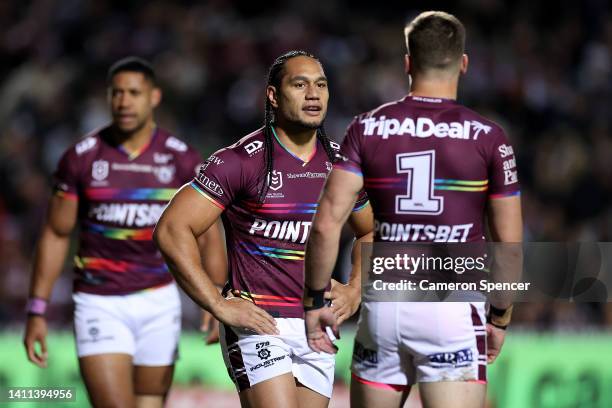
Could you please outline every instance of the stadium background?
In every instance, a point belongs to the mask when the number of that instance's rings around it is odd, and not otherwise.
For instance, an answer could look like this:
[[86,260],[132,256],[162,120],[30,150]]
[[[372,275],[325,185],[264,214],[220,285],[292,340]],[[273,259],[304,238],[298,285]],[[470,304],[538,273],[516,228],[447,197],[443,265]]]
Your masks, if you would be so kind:
[[[141,2],[68,0],[0,1],[0,386],[80,386],[71,334],[71,272],[69,264],[54,290],[50,312],[50,368],[42,371],[27,363],[21,343],[25,303],[33,249],[50,191],[49,178],[61,153],[80,136],[109,120],[105,100],[105,74],[110,63],[131,53],[150,59],[156,67],[165,96],[156,121],[197,147],[204,156],[261,125],[263,118],[263,92],[267,68],[276,56],[289,49],[305,49],[322,58],[330,83],[331,98],[326,128],[330,136],[339,140],[353,115],[405,94],[409,83],[403,72],[403,24],[421,10],[442,9],[456,14],[466,25],[470,68],[460,87],[460,101],[503,124],[515,147],[522,184],[526,239],[530,241],[611,241],[612,232],[612,143],[610,107],[612,96],[612,19],[609,3],[603,0],[544,2],[527,1],[475,0],[442,3],[341,1],[320,3],[291,0],[260,2],[207,1]],[[500,361],[491,368],[489,398],[491,407],[612,407],[612,308],[604,304],[559,303],[519,305]],[[198,331],[199,314],[191,302],[184,298],[184,334],[170,407],[237,405],[216,346],[204,346]],[[339,382],[332,406],[346,406],[348,397],[343,382],[348,374],[352,327],[347,324],[338,371]],[[87,406],[81,387],[77,403],[68,406]]]

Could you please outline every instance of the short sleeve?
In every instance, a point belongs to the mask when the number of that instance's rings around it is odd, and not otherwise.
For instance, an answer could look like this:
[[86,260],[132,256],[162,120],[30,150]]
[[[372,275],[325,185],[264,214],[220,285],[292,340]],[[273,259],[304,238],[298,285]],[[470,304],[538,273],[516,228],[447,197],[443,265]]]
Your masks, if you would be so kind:
[[361,175],[362,175],[361,162],[361,138],[360,123],[357,117],[355,118],[352,123],[348,126],[345,137],[340,149],[340,158],[334,165],[334,167]]
[[242,168],[240,159],[232,149],[222,149],[209,157],[200,168],[198,175],[192,181],[191,186],[196,190],[204,197],[220,208],[225,209],[234,199],[238,195],[242,188]]
[[180,157],[178,165],[179,167],[178,176],[181,183],[188,182],[198,175],[199,170],[203,163],[202,157],[196,149],[189,147],[189,149]]
[[516,157],[513,148],[504,132],[500,128],[496,134],[492,148],[490,152],[489,165],[489,198],[499,198],[521,194],[516,164]]
[[73,147],[71,148],[63,154],[53,175],[53,184],[54,194],[63,198],[77,200],[78,198],[79,177],[78,160],[76,160],[76,154]]
[[359,193],[356,201],[352,211],[357,212],[361,210],[367,206],[369,202],[369,199],[365,189],[362,188]]

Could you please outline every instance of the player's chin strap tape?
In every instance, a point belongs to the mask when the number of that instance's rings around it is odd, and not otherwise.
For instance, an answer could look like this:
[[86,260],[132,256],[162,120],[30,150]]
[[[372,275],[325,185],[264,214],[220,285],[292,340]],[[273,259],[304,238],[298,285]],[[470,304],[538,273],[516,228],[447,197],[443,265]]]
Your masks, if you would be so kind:
[[487,315],[487,323],[488,323],[500,329],[506,330],[510,322],[513,308],[513,305],[505,309],[500,309],[490,305],[488,314]]
[[303,302],[304,310],[309,311],[319,309],[325,306],[325,301],[324,297],[325,289],[320,290],[316,290],[310,289],[307,285],[304,291]]

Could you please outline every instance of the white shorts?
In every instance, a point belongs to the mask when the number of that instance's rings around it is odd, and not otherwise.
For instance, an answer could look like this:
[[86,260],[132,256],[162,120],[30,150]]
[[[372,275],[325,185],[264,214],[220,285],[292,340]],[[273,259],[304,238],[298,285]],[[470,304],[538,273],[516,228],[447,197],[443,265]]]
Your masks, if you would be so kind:
[[358,330],[355,340],[352,368],[353,378],[369,385],[398,390],[419,382],[465,381],[486,382],[486,335],[484,303],[440,302],[436,303],[418,302],[369,302],[362,304]]
[[291,372],[296,379],[303,385],[324,396],[330,398],[332,393],[334,377],[335,356],[327,353],[318,353],[311,350],[307,343],[305,332],[304,320],[300,318],[276,318],[278,329],[281,335],[257,335],[252,332],[221,324],[221,345],[224,359],[229,373],[239,392],[249,388],[254,385],[280,375]]
[[176,285],[172,283],[160,288],[150,289],[127,295],[115,296],[106,296],[77,292],[72,295],[76,306],[74,316],[77,353],[79,357],[99,354],[120,353],[133,355],[133,365],[146,366],[166,366],[174,364],[178,354],[178,344],[181,327],[181,303]]

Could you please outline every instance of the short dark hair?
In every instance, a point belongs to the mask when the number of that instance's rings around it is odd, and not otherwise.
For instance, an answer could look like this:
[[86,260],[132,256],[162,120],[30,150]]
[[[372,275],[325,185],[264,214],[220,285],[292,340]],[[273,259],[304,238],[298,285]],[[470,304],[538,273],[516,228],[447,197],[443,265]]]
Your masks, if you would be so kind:
[[415,71],[421,73],[431,70],[444,70],[449,68],[459,61],[464,53],[466,36],[463,24],[454,16],[448,13],[439,11],[428,11],[420,14],[405,26],[404,31],[407,49]]
[[107,83],[110,84],[115,75],[121,72],[138,72],[143,74],[147,80],[149,80],[154,86],[156,83],[156,76],[152,64],[142,58],[134,56],[129,56],[115,62],[109,69],[107,75]]

